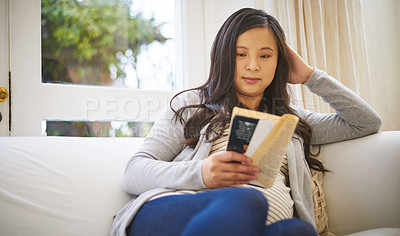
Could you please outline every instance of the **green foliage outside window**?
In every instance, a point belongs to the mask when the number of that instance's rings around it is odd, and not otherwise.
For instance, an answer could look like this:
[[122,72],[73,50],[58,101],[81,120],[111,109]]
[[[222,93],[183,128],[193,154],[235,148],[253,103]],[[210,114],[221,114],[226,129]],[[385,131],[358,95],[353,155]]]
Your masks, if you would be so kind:
[[154,122],[129,122],[107,121],[55,121],[47,120],[46,125],[45,136],[65,136],[88,137],[146,137],[150,131],[150,130]]
[[[117,57],[118,54],[131,58],[131,63],[136,72],[137,57],[145,46],[155,41],[162,43],[169,40],[160,33],[161,24],[156,24],[154,19],[145,19],[139,14],[132,14],[132,0],[42,0],[41,6],[42,12],[41,24],[42,28],[42,82],[61,83],[96,84],[108,85],[112,84],[114,78],[110,78],[110,68],[113,68],[116,78],[125,79],[125,74],[121,67],[121,57]],[[138,87],[140,89],[140,79],[137,75]]]

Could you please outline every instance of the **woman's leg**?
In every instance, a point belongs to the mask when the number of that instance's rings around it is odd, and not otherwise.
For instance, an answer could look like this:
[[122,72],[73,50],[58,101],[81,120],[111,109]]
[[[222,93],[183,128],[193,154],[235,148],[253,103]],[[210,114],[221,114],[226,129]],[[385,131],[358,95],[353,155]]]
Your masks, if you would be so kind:
[[267,235],[282,236],[292,235],[301,236],[314,236],[318,235],[314,227],[309,223],[305,221],[301,220],[297,218],[293,218],[291,219],[281,220],[264,227],[266,228],[264,230],[264,235],[269,236]]
[[261,235],[263,231],[266,220],[268,207],[267,201],[263,195],[258,191],[250,188],[225,188],[227,189],[216,190],[213,194],[215,198],[210,204],[189,221],[182,234],[185,236],[224,235],[234,236],[253,235]]
[[160,235],[175,235],[198,236],[228,235],[232,236],[255,235],[263,235],[267,212],[267,202],[264,196],[256,190],[249,188],[242,188],[230,187],[221,189],[207,191],[195,194],[191,194],[168,196],[153,200],[143,205],[135,217],[128,230],[128,235],[151,235],[155,236]]

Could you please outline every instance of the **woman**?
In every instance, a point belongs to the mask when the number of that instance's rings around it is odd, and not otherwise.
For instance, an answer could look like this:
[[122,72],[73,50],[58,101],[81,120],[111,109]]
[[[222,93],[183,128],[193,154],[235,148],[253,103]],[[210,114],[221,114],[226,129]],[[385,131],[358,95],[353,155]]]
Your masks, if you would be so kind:
[[[325,73],[306,64],[285,42],[284,32],[275,18],[260,10],[246,8],[236,12],[227,19],[216,36],[211,53],[211,66],[208,80],[203,86],[182,92],[173,98],[169,107],[158,119],[139,150],[128,162],[123,181],[124,190],[135,197],[118,213],[110,231],[111,235],[316,235],[313,208],[310,173],[310,169],[325,172],[325,167],[318,160],[311,158],[310,145],[326,143],[355,138],[377,132],[381,125],[380,116],[358,96]],[[233,106],[238,106],[279,115],[290,113],[299,116],[300,120],[288,149],[280,172],[272,188],[266,189],[248,184],[259,170],[246,155],[225,150],[227,131]],[[287,83],[297,84],[302,83],[314,93],[320,96],[336,110],[336,114],[322,114],[314,113],[289,105],[290,100],[286,88]]]

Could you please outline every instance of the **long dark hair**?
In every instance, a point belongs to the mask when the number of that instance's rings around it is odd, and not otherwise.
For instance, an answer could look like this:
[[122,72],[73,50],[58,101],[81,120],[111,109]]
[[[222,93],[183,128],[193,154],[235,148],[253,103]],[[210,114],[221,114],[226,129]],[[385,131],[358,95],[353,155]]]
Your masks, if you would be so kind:
[[[171,101],[170,105],[175,113],[175,121],[184,123],[184,130],[185,140],[184,145],[191,147],[195,147],[200,137],[200,130],[209,124],[206,130],[206,137],[209,142],[216,140],[223,134],[225,128],[229,123],[232,111],[234,106],[245,107],[239,101],[236,95],[234,84],[235,69],[236,63],[236,45],[238,37],[243,33],[250,29],[258,27],[268,27],[274,35],[278,48],[278,61],[276,71],[272,82],[265,90],[258,110],[278,115],[282,115],[286,113],[295,114],[294,110],[290,106],[290,99],[287,89],[287,82],[289,70],[288,54],[285,42],[285,35],[283,30],[277,20],[263,11],[249,8],[244,8],[233,13],[224,23],[217,34],[212,47],[211,54],[211,63],[209,76],[207,81],[202,86],[184,91],[175,95]],[[310,168],[323,172],[327,171],[321,162],[312,157],[310,149],[311,128],[301,117],[299,123],[294,132],[303,139],[303,145],[306,160]],[[172,107],[172,101],[180,94],[191,90],[195,90],[199,92],[200,99],[201,103],[182,107],[175,111]],[[182,114],[187,109],[195,109],[195,113],[186,121],[183,119]]]

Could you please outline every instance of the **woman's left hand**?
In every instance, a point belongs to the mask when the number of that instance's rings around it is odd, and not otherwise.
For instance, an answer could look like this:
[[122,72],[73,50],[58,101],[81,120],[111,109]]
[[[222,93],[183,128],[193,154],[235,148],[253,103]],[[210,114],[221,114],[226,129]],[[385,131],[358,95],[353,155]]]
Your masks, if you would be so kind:
[[309,66],[291,47],[291,46],[286,43],[288,53],[289,67],[290,67],[289,72],[288,82],[292,84],[302,84],[307,82],[313,72],[313,67]]

